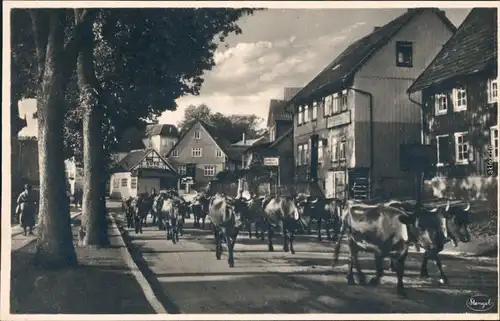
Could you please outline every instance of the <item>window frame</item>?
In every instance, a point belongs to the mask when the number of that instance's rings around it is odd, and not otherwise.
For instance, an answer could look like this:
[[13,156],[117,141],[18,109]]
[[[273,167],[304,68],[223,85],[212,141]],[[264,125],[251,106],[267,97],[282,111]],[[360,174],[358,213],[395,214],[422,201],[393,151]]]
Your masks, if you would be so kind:
[[193,136],[193,138],[197,140],[201,139],[201,132],[199,131],[194,131]]
[[[335,198],[340,199],[341,199],[345,198],[346,188],[345,189],[346,182],[346,178],[345,171],[334,171],[333,174],[333,181]],[[342,181],[342,191],[340,192],[340,196],[339,193],[337,191],[337,187],[341,185],[338,185],[337,183],[337,177],[342,177],[342,180],[339,179],[339,181]]]
[[[204,177],[215,177],[216,167],[215,165],[204,165]],[[210,173],[207,176],[207,169],[208,169],[212,170],[209,172],[212,172],[213,170],[213,174],[211,176]]]
[[178,174],[181,175],[187,175],[187,166],[185,165],[179,165],[178,169],[177,170]]
[[171,156],[176,158],[179,157],[179,153],[178,150],[174,149],[171,151]]
[[130,188],[133,189],[137,189],[138,184],[138,180],[137,177],[132,177],[130,181]]
[[436,150],[437,148],[436,155],[436,167],[442,167],[449,164],[442,162],[441,161],[440,153],[439,151],[440,149],[439,138],[443,137],[447,137],[448,139],[448,144],[449,142],[450,135],[448,134],[444,134],[442,135],[436,135]]
[[[435,114],[436,116],[443,115],[447,114],[448,110],[449,103],[448,100],[448,95],[445,93],[438,93],[434,94],[434,104]],[[440,105],[439,106],[440,101],[438,100],[441,98],[445,98],[446,106],[447,107],[443,110],[441,110],[439,109]]]
[[[200,147],[193,147],[192,149],[191,156],[195,158],[199,158],[203,157],[202,148]],[[199,155],[195,155],[195,150],[199,150],[200,151]]]
[[333,137],[331,139],[331,144],[330,142],[331,147],[330,151],[331,153],[331,161],[334,162],[338,161],[339,160],[338,157],[339,155],[337,147],[338,147],[338,139]]
[[224,156],[222,150],[218,149],[216,149],[216,157],[218,158],[222,158]]
[[324,162],[324,150],[323,141],[324,140],[320,139],[318,141],[318,163],[321,164]]
[[339,143],[339,160],[341,161],[345,161],[346,159],[346,141],[345,139],[341,139]]
[[336,114],[340,112],[340,106],[339,93],[336,93],[332,95],[331,113],[332,115]]
[[[396,62],[396,66],[399,67],[413,68],[414,53],[414,49],[413,42],[409,41],[396,41],[396,49],[395,47],[396,53],[396,57],[395,55]],[[407,47],[406,48],[410,47],[410,55],[409,62],[399,62],[399,53],[401,53],[405,56],[405,52],[400,49]]]
[[118,188],[120,188],[120,184],[121,182],[119,178],[114,178],[113,181],[113,189]]
[[[453,108],[454,112],[459,112],[468,110],[467,109],[467,103],[468,105],[467,96],[467,90],[466,86],[462,86],[454,88],[453,88],[452,92],[453,102]],[[465,105],[463,106],[458,106],[459,99],[458,98],[458,93],[462,91],[463,91],[465,95]]]
[[312,110],[311,121],[316,121],[317,119],[318,104],[317,101],[314,101],[312,105]]
[[329,95],[325,97],[324,98],[324,116],[327,117],[331,115],[331,107],[333,95]]
[[[498,129],[499,131],[499,126],[497,125],[490,127],[490,142],[492,150],[492,154],[491,157],[493,162],[498,162],[499,160],[499,134]],[[494,132],[495,130],[497,134],[496,141],[497,145],[495,148],[495,142]],[[495,150],[496,148],[496,153],[497,155],[495,157]]]
[[[461,137],[467,138],[468,133],[469,132],[456,132],[454,133],[455,153],[455,157],[454,157],[456,166],[457,165],[467,165],[469,162],[469,153],[471,152],[470,147],[470,145],[468,140],[468,138],[466,143],[458,144],[458,139]],[[467,155],[468,156],[463,159],[459,159],[460,151],[460,145],[467,145]]]
[[297,121],[297,125],[300,126],[303,124],[303,114],[302,116],[303,106],[301,105],[298,106],[298,111],[297,116],[298,114]]
[[339,95],[339,112],[341,113],[348,110],[348,92],[347,90],[343,90]]
[[304,124],[305,124],[309,122],[309,105],[307,104],[305,104],[303,108],[303,114],[304,118],[303,116]]
[[[498,87],[497,78],[489,78],[487,82],[487,95],[488,103],[491,104],[496,103],[498,100]],[[496,86],[496,93],[497,93],[496,97],[493,97],[493,84],[497,85]]]
[[297,147],[297,156],[298,154],[297,161],[297,166],[301,166],[302,164],[303,145],[302,144],[298,144]]
[[121,178],[121,182],[120,187],[128,187],[128,178]]

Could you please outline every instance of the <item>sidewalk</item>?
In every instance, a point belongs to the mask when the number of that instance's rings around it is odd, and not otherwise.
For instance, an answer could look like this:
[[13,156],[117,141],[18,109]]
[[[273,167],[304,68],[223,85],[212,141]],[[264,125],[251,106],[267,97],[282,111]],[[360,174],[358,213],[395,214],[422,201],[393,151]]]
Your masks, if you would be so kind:
[[80,218],[74,218],[73,223],[73,238],[79,264],[78,268],[70,268],[55,270],[46,270],[38,269],[33,266],[34,255],[36,250],[34,242],[12,253],[11,278],[11,314],[54,314],[58,313],[67,314],[141,314],[156,313],[147,300],[139,284],[128,265],[123,253],[124,244],[117,230],[110,219],[108,219],[108,228],[111,247],[97,249],[77,247],[77,232],[81,223]]
[[[20,224],[13,224],[15,225],[11,225],[11,229],[12,237],[14,237],[23,233],[24,232]],[[71,218],[73,218],[81,213],[81,208],[76,208],[72,207],[71,206],[70,211]],[[34,227],[34,231],[37,227],[37,226],[36,224]]]

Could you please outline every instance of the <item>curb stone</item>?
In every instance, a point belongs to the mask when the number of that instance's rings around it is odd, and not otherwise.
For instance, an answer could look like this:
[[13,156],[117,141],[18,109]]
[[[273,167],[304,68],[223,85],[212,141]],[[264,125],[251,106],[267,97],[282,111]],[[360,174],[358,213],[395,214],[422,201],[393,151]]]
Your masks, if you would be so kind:
[[150,285],[146,279],[137,266],[128,250],[122,235],[116,223],[114,216],[110,212],[108,215],[111,221],[111,228],[114,233],[118,236],[118,241],[122,255],[127,265],[131,271],[134,277],[140,286],[147,300],[156,313],[161,314],[167,314],[167,312],[161,303],[156,297]]

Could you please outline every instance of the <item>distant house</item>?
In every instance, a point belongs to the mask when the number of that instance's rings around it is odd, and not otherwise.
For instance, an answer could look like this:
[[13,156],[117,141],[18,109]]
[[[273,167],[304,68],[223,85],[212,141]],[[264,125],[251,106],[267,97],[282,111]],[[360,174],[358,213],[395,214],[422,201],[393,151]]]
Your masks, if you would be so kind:
[[130,152],[119,162],[111,176],[109,191],[110,197],[119,198],[135,197],[138,193],[149,192],[154,188],[157,192],[161,190],[173,188],[177,187],[178,176],[175,170],[165,158],[161,157],[157,151],[153,148],[134,150]]
[[374,28],[373,32],[351,44],[300,91],[292,99],[286,108],[294,111],[294,148],[296,155],[296,183],[331,197],[343,198],[349,196],[362,199],[372,197],[373,185],[382,185],[384,193],[395,196],[404,196],[413,193],[409,175],[399,167],[400,144],[421,143],[421,112],[407,96],[406,90],[427,66],[452,35],[456,29],[441,10],[433,8],[412,9],[383,26]]
[[[497,190],[498,157],[498,106],[497,63],[498,59],[497,44],[497,8],[475,8],[469,14],[455,33],[430,64],[410,87],[407,92],[422,95],[421,106],[423,113],[423,135],[424,143],[435,145],[437,163],[435,176],[430,183],[434,196],[447,197],[452,195],[473,198],[487,198],[487,189]],[[496,198],[496,191],[489,196]]]
[[[250,189],[259,189],[259,192],[268,192],[274,194],[277,187],[293,183],[294,162],[293,139],[293,113],[285,110],[287,100],[271,99],[268,114],[267,128],[269,133],[269,137],[268,142],[258,142],[247,148],[244,154],[244,168],[248,170],[246,178],[250,185],[255,185]],[[285,88],[284,93],[285,98],[291,97],[298,92],[301,88]]]
[[119,140],[117,148],[117,151],[114,156],[115,161],[118,162],[126,156],[130,151],[140,149],[149,148],[153,148],[164,158],[176,143],[179,137],[178,129],[174,125],[168,124],[148,124],[143,130],[133,127],[127,129]]
[[190,177],[198,187],[203,187],[210,181],[214,179],[218,173],[226,169],[231,170],[241,167],[242,159],[240,150],[231,148],[231,144],[223,137],[218,133],[217,129],[201,121],[197,121],[178,139],[177,143],[170,151],[167,156],[169,161],[174,166],[181,177]]

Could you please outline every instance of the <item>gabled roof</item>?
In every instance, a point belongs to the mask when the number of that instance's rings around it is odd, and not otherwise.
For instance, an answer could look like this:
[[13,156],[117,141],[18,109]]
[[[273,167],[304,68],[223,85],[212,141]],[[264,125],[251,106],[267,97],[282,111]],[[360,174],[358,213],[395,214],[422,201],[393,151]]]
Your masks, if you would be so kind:
[[144,135],[145,137],[149,137],[157,135],[159,135],[176,138],[179,137],[179,133],[178,129],[174,125],[168,124],[149,124],[151,125],[147,125],[145,131]]
[[175,171],[168,161],[162,157],[152,148],[147,148],[145,149],[133,150],[128,154],[118,163],[117,168],[119,170],[129,171],[131,170],[144,159],[147,155],[151,153],[155,153],[170,169],[175,172]]
[[335,86],[340,86],[351,81],[357,71],[380,49],[389,42],[392,37],[412,20],[416,16],[425,11],[431,11],[437,14],[440,19],[453,31],[457,30],[453,24],[452,24],[442,11],[436,8],[419,8],[415,9],[408,9],[407,12],[374,31],[368,35],[356,41],[350,45],[322,71],[300,91],[290,100],[294,103],[301,103],[301,100],[309,99],[311,95],[316,94],[320,95],[322,90],[328,85]]
[[283,120],[288,121],[292,121],[293,119],[293,115],[291,112],[285,111],[285,106],[287,101],[283,100],[273,99],[271,99],[268,113],[268,117],[267,126],[270,127],[273,122]]
[[206,131],[211,137],[214,141],[219,149],[221,149],[224,154],[229,157],[228,149],[231,145],[229,141],[224,138],[221,134],[219,134],[216,128],[204,122],[205,121],[198,120],[191,125],[181,136],[176,143],[172,148],[167,155],[168,158],[172,151],[176,149],[176,148],[182,141],[195,125],[199,123]]
[[433,85],[437,85],[447,80],[460,76],[470,75],[481,71],[497,69],[497,8],[473,8],[456,32],[448,41],[430,64],[410,87],[407,92],[411,93],[424,89]]

